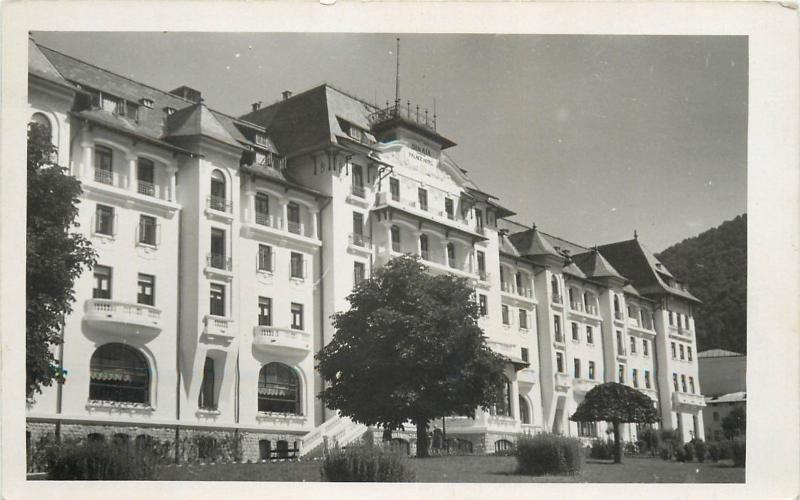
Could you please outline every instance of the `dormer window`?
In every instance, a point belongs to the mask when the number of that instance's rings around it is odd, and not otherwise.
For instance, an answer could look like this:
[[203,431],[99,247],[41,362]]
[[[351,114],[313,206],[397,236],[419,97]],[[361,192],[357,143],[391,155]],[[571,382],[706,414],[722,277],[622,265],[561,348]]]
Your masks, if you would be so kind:
[[263,146],[267,146],[267,137],[265,134],[257,133],[255,135],[255,140],[254,142],[258,145]]
[[169,116],[173,114],[176,111],[175,108],[169,107],[164,107],[164,111],[167,116]]
[[144,107],[150,109],[152,109],[154,105],[154,101],[151,99],[147,98],[143,98],[138,102]]

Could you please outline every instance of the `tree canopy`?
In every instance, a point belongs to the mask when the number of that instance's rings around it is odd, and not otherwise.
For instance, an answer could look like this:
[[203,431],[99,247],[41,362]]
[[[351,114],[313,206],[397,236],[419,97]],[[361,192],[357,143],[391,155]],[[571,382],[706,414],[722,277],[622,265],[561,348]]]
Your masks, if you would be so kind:
[[672,246],[660,253],[658,257],[672,273],[685,280],[691,290],[703,303],[697,306],[696,323],[698,350],[720,348],[747,354],[747,216],[744,214],[700,234]]
[[594,387],[587,393],[570,420],[578,422],[588,422],[605,421],[613,424],[615,443],[615,463],[621,463],[622,457],[622,443],[620,437],[621,423],[655,423],[658,419],[658,415],[651,398],[636,389],[614,382],[608,382]]
[[722,418],[721,424],[725,436],[730,439],[737,436],[746,434],[746,409],[743,404],[732,409],[729,414]]
[[498,390],[506,381],[503,372],[505,359],[490,349],[477,322],[478,307],[474,300],[474,292],[465,279],[447,275],[431,276],[418,257],[407,255],[393,259],[375,272],[373,278],[360,282],[348,299],[351,309],[334,314],[333,322],[336,332],[330,343],[317,354],[318,369],[327,386],[320,395],[326,406],[363,424],[381,426],[390,430],[400,429],[409,421],[417,425],[418,457],[427,455],[427,425],[430,420],[450,415],[474,416],[478,407],[489,408],[498,396]]
[[27,160],[26,295],[26,392],[29,397],[41,390],[41,386],[50,386],[53,380],[63,381],[63,375],[51,348],[62,342],[61,333],[65,315],[71,312],[74,299],[73,284],[84,268],[93,266],[96,255],[89,241],[81,235],[70,231],[78,226],[76,219],[81,188],[80,182],[68,174],[64,168],[54,163],[56,149],[51,143],[49,132],[40,125],[31,123],[28,132]]

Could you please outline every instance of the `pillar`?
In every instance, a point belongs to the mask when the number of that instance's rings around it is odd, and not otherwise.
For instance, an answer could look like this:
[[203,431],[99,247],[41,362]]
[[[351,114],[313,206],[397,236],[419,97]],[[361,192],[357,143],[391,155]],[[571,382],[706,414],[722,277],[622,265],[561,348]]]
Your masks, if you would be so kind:
[[[288,231],[288,199],[284,198],[280,198],[278,201],[280,206],[283,228]],[[281,227],[281,224],[277,224],[277,226]]]
[[125,158],[128,162],[128,172],[127,189],[134,192],[137,190],[136,181],[137,157],[133,155],[126,155]]
[[93,161],[93,145],[88,139],[83,141],[80,143],[83,153],[83,157],[77,173],[79,178],[87,179],[92,177],[94,168]]
[[166,169],[168,176],[169,189],[168,196],[168,201],[173,202],[177,202],[176,185],[176,175],[178,171],[177,167],[173,165],[169,165]]
[[310,211],[311,215],[311,223],[313,234],[312,232],[312,237],[316,239],[320,239],[320,234],[318,224],[319,217],[318,216],[318,210],[313,209]]

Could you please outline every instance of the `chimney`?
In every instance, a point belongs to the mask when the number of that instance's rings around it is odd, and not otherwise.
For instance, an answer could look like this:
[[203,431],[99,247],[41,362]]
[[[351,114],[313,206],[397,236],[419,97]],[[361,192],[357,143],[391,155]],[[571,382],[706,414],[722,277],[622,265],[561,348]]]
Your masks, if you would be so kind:
[[258,101],[251,104],[253,113],[254,112],[260,109],[262,104],[262,101]]
[[283,100],[285,100],[289,99],[292,95],[292,91],[286,90],[282,92]]
[[195,89],[191,88],[187,86],[182,86],[177,88],[170,91],[170,94],[172,94],[194,102],[201,102],[202,100],[201,92]]

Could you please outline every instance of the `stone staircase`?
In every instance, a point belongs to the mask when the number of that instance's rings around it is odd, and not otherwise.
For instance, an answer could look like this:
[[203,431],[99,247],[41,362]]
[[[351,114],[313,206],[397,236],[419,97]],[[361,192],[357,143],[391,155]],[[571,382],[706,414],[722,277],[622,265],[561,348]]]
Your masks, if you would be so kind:
[[368,430],[367,426],[353,421],[349,418],[340,416],[337,414],[324,422],[302,438],[300,456],[303,457],[322,456],[325,450],[337,446],[344,447],[362,437]]

